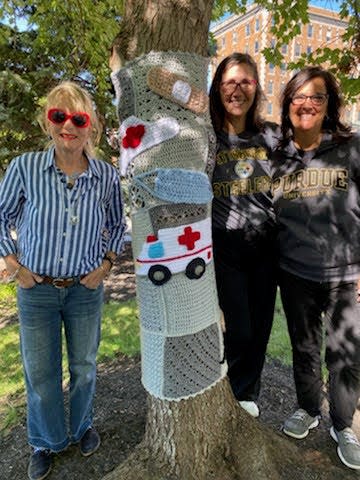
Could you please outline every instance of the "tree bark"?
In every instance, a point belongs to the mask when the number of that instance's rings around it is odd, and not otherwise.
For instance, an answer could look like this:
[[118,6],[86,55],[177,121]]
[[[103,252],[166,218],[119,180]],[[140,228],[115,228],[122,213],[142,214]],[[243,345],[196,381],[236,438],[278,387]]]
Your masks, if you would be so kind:
[[126,0],[123,19],[120,32],[115,40],[114,44],[123,62],[133,59],[142,54],[147,53],[152,50],[161,51],[176,51],[193,52],[204,56],[208,55],[208,33],[212,10],[213,0],[142,0]]
[[[248,415],[234,399],[226,377],[189,398],[171,401],[148,394],[148,408],[146,432],[143,440],[125,462],[107,476],[104,480],[244,480],[283,480],[290,478],[309,480],[340,479],[338,475],[328,471],[323,475],[319,468],[299,455],[297,449],[281,435],[267,428]],[[200,57],[207,56],[208,32],[213,2],[205,0],[127,0],[120,33],[114,43],[111,66],[114,71],[121,67],[126,70],[133,60],[149,52],[181,52],[194,53],[192,66],[170,62],[189,79],[193,68],[203,70],[202,75],[205,84],[201,87],[206,92],[207,65]],[[153,95],[145,85],[147,70],[137,65],[135,69],[131,66],[131,72],[127,79],[137,91],[124,90],[118,109],[120,124],[130,113],[148,122],[157,118],[158,110],[152,104]],[[137,232],[141,230],[144,217],[139,220],[133,216],[133,248],[137,255],[139,251],[139,243],[136,237]],[[197,125],[206,124],[209,118],[207,114],[185,119],[196,131]],[[181,152],[174,152],[174,158],[168,159],[173,167],[184,168]],[[157,150],[157,155],[152,156],[155,164],[161,154],[161,150]],[[176,116],[176,111],[169,103],[168,110]],[[193,168],[199,169],[202,165],[194,160]],[[185,114],[178,113],[181,123]],[[161,291],[154,289],[154,296]],[[205,292],[204,299],[208,297],[209,292]],[[136,165],[133,169],[136,175]]]

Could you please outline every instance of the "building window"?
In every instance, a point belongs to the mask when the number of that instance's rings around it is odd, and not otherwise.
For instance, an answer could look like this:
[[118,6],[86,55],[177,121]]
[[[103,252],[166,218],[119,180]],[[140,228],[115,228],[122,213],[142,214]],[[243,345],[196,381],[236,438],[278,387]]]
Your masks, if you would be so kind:
[[238,41],[238,33],[237,31],[233,31],[232,34],[232,40],[235,45]]
[[267,91],[268,94],[271,95],[273,94],[273,82],[271,81],[269,81]]
[[331,29],[327,29],[326,36],[326,40],[328,43],[331,39]]
[[313,26],[312,24],[308,24],[307,27],[307,36],[310,38],[312,38],[313,34]]
[[258,18],[256,18],[255,23],[255,30],[257,33],[260,29],[260,19]]
[[267,107],[267,114],[271,115],[273,112],[273,106],[271,102],[268,102]]
[[225,36],[221,38],[221,48],[225,48],[226,44],[226,38]]
[[307,48],[307,53],[309,56],[312,52],[312,48],[311,45],[308,45]]
[[245,53],[248,54],[250,53],[249,49],[249,45],[247,43],[245,46]]
[[280,68],[282,72],[286,72],[286,63],[282,62],[280,66]]
[[283,44],[285,45],[282,45],[281,50],[282,54],[287,54],[287,45]]
[[257,41],[255,41],[254,48],[254,53],[258,53],[259,49],[259,42]]
[[297,43],[295,45],[294,55],[295,57],[299,57],[301,53],[301,45]]
[[274,65],[273,63],[269,63],[269,73],[272,74],[274,73]]
[[250,25],[251,24],[247,24],[245,27],[245,32],[246,36],[249,36],[251,32]]
[[271,39],[271,41],[270,45],[272,49],[274,49],[276,44],[275,39]]

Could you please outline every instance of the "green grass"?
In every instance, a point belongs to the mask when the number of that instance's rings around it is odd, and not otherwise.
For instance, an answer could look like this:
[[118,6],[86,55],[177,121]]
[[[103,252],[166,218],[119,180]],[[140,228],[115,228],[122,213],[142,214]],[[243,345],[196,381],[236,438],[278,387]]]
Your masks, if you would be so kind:
[[[19,349],[19,328],[17,322],[11,321],[0,330],[0,435],[22,418],[24,410],[25,395],[23,373]],[[98,354],[98,362],[105,362],[114,358],[120,353],[130,356],[138,354],[140,350],[139,331],[139,324],[135,299],[121,303],[110,302],[104,305],[102,324],[102,337]],[[9,305],[15,301],[15,290],[9,285],[0,284],[0,302]],[[67,373],[67,366],[66,355],[64,355],[63,371]],[[64,377],[65,382],[69,379],[66,373]]]
[[292,365],[292,360],[291,345],[287,329],[286,320],[284,315],[279,293],[277,296],[275,310],[273,325],[267,349],[267,356],[278,360],[282,363],[286,365]]
[[[19,330],[17,322],[11,321],[0,330],[0,435],[17,423],[23,418],[25,410],[25,398],[23,374],[19,350]],[[140,353],[139,325],[136,299],[121,303],[111,302],[104,305],[102,324],[102,336],[98,354],[98,363],[108,362],[121,353],[130,356]],[[291,349],[280,299],[278,297],[273,327],[267,352],[268,356],[279,360],[286,365],[291,365]],[[7,306],[5,313],[5,319],[7,313],[16,313],[15,296],[14,286],[10,284],[0,284],[0,302]],[[64,356],[64,372],[67,372],[66,354]],[[68,378],[68,374],[64,374],[65,383]]]
[[98,355],[98,362],[102,362],[115,357],[119,352],[129,356],[134,356],[140,352],[139,324],[136,300],[134,299],[123,303],[111,302],[104,305],[104,309],[102,321],[102,335]]

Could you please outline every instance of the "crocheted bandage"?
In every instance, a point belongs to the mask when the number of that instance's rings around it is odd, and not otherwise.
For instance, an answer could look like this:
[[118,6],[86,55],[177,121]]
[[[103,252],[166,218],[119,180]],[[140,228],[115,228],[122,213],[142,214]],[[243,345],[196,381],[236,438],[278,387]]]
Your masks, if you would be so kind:
[[152,90],[159,95],[188,109],[200,115],[208,110],[208,97],[205,91],[199,89],[190,83],[187,79],[164,68],[159,67],[155,67],[150,69],[147,75],[147,83],[151,90]]

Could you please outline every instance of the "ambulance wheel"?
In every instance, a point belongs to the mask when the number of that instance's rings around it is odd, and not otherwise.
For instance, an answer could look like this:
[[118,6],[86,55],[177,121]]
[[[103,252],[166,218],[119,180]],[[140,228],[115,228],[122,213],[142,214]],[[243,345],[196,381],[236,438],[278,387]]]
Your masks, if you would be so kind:
[[169,269],[165,266],[161,265],[154,265],[152,266],[151,266],[148,272],[148,276],[151,281],[156,285],[160,286],[166,283],[171,277],[171,273]]
[[191,279],[199,279],[204,274],[206,267],[205,261],[201,258],[196,258],[193,260],[187,265],[185,273],[188,278]]

